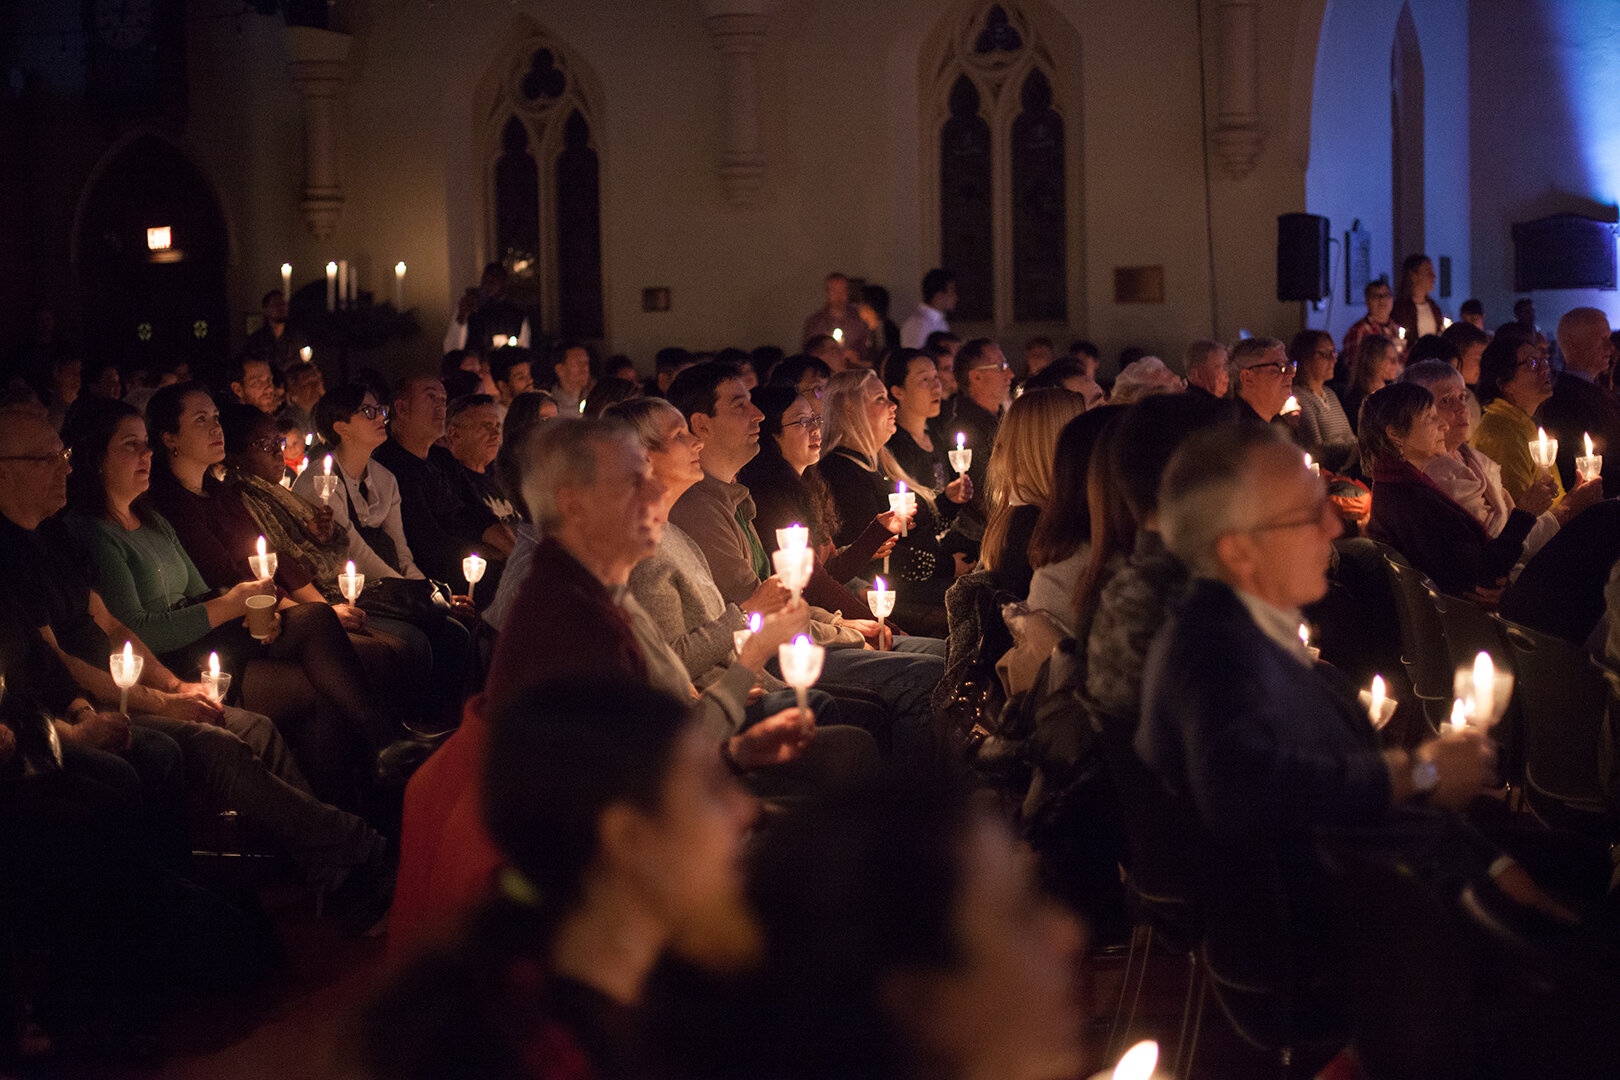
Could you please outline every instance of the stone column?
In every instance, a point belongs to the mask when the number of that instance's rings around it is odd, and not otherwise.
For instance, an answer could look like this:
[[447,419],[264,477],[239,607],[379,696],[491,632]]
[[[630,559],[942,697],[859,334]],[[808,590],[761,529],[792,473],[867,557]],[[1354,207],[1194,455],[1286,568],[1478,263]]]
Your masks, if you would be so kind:
[[348,35],[310,27],[292,26],[286,28],[292,79],[302,96],[305,134],[305,176],[304,197],[298,206],[308,227],[315,237],[326,240],[333,232],[344,200],[337,170],[338,133],[340,125],[339,102],[341,97],[351,39]]
[[746,208],[755,204],[766,168],[761,121],[758,59],[764,47],[775,0],[702,0],[701,5],[705,25],[724,61],[726,137],[720,172],[726,197],[734,205]]
[[1218,109],[1212,141],[1223,169],[1231,179],[1241,179],[1251,171],[1263,148],[1264,133],[1258,109],[1258,0],[1220,0],[1217,11],[1218,89]]

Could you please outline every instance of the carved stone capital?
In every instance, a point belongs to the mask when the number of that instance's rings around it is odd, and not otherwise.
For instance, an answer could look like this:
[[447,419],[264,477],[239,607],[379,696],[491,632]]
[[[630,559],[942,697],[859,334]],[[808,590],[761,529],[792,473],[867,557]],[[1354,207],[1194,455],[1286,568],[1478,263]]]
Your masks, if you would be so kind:
[[728,201],[743,208],[756,203],[766,169],[761,126],[758,59],[764,47],[771,20],[770,3],[759,0],[709,0],[703,5],[705,26],[724,64],[726,140],[719,172]]
[[1223,170],[1231,179],[1240,179],[1251,171],[1264,148],[1265,132],[1258,109],[1258,0],[1219,0],[1216,19],[1219,83],[1215,126],[1210,139]]

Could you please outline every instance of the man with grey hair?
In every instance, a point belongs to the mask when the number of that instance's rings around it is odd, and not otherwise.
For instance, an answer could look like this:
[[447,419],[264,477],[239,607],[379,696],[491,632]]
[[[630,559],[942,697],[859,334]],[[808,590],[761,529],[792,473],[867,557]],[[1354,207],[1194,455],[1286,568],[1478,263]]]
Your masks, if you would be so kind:
[[1226,347],[1220,342],[1208,339],[1199,339],[1190,344],[1185,355],[1185,370],[1189,393],[1199,394],[1218,399],[1225,399],[1230,385],[1230,376],[1227,368],[1228,356]]
[[1290,395],[1296,365],[1287,357],[1284,343],[1275,339],[1260,336],[1240,340],[1230,351],[1229,367],[1232,379],[1237,388],[1237,398],[1248,407],[1239,409],[1240,414],[1245,420],[1256,419],[1268,424],[1280,414]]

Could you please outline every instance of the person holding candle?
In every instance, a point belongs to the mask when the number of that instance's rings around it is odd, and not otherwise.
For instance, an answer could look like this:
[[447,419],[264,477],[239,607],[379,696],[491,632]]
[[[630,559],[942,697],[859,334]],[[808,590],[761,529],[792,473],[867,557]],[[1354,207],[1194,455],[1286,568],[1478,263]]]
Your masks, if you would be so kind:
[[945,432],[937,426],[943,399],[939,375],[933,360],[923,351],[901,349],[892,353],[883,365],[884,382],[896,404],[896,431],[885,445],[903,471],[926,486],[934,496],[943,524],[953,522],[958,509],[973,499],[972,480],[950,467],[948,453],[961,435],[961,446],[965,449],[965,432]]
[[991,572],[996,587],[1021,598],[1027,597],[1032,573],[1028,550],[1030,539],[1052,491],[1053,461],[1059,434],[1068,422],[1085,411],[1084,399],[1064,389],[1028,391],[1011,404],[998,432],[987,475],[991,490],[991,510],[980,551],[980,567]]
[[1548,472],[1535,464],[1528,444],[1538,438],[1538,427],[1533,417],[1552,394],[1551,373],[1547,363],[1539,356],[1534,340],[1509,326],[1497,334],[1481,356],[1481,372],[1477,390],[1484,414],[1471,440],[1473,446],[1500,466],[1504,490],[1518,503],[1525,502],[1530,486],[1544,475],[1552,477],[1555,506],[1566,491],[1555,469]]
[[1554,383],[1552,394],[1542,406],[1541,415],[1550,436],[1559,438],[1558,473],[1567,491],[1578,483],[1576,456],[1582,455],[1586,436],[1592,438],[1593,452],[1603,458],[1604,495],[1611,497],[1620,494],[1620,411],[1620,396],[1596,381],[1609,375],[1614,359],[1607,316],[1598,308],[1576,307],[1565,313],[1558,323],[1557,338],[1564,364]]
[[738,471],[738,481],[747,487],[756,504],[755,529],[767,554],[777,550],[777,530],[797,523],[809,530],[809,545],[816,550],[816,567],[804,594],[809,603],[824,609],[842,611],[861,621],[873,617],[863,597],[844,585],[872,563],[892,550],[899,529],[892,513],[887,511],[867,524],[856,539],[841,549],[834,545],[827,521],[836,519],[831,498],[815,467],[820,455],[823,428],[819,402],[789,387],[765,386],[751,392],[752,403],[763,412],[758,454]]
[[960,390],[954,399],[955,406],[949,427],[965,435],[964,448],[972,451],[972,464],[968,474],[972,483],[973,497],[957,529],[973,540],[980,539],[988,514],[988,488],[986,479],[990,458],[999,426],[1009,400],[1013,375],[1000,346],[988,338],[976,338],[964,343],[956,353],[956,368]]
[[1336,393],[1327,383],[1333,374],[1337,355],[1331,335],[1322,330],[1305,330],[1295,335],[1290,345],[1289,356],[1296,366],[1294,393],[1301,410],[1297,441],[1323,466],[1333,473],[1354,473],[1357,463],[1356,434]]
[[[69,527],[91,556],[101,594],[111,614],[131,629],[171,668],[193,666],[211,650],[218,650],[246,684],[255,682],[246,665],[257,657],[291,660],[309,686],[300,690],[267,678],[259,682],[260,704],[287,736],[314,788],[329,802],[352,801],[358,739],[362,737],[376,750],[396,740],[403,729],[381,718],[369,703],[359,659],[331,608],[324,604],[293,604],[278,612],[267,641],[253,641],[241,623],[250,596],[275,595],[275,583],[241,574],[212,591],[180,543],[172,525],[145,500],[155,457],[144,423],[131,407],[110,401],[77,424],[69,440],[82,465],[69,479]],[[205,445],[216,440],[219,429],[211,409],[197,408],[184,440]],[[177,406],[201,393],[176,386]],[[321,704],[311,711],[306,708],[311,686]],[[177,431],[169,433],[177,450],[181,441]],[[165,443],[166,456],[175,452]]]

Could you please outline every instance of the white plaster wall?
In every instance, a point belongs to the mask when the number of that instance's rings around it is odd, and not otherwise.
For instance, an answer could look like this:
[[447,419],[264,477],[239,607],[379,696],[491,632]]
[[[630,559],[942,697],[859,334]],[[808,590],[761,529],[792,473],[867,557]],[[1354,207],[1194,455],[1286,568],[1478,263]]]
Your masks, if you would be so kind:
[[[1620,4],[1604,0],[1520,0],[1512,5],[1475,4],[1470,19],[1472,74],[1470,84],[1473,112],[1472,219],[1476,293],[1484,302],[1489,327],[1511,320],[1514,292],[1511,224],[1561,212],[1574,212],[1613,221],[1620,188],[1620,69],[1616,61],[1620,38]],[[1612,325],[1620,325],[1620,292],[1592,290],[1535,291],[1538,324],[1551,336],[1562,312],[1587,304],[1605,309]]]
[[[1408,252],[1392,252],[1390,58],[1402,0],[1328,0],[1318,48],[1311,120],[1305,210],[1330,218],[1334,298],[1309,314],[1308,326],[1328,329],[1336,339],[1367,313],[1359,291],[1346,298],[1343,237],[1356,218],[1371,235],[1371,274],[1385,274],[1398,285],[1399,262]],[[1455,318],[1461,302],[1470,296],[1473,263],[1470,235],[1468,3],[1464,0],[1410,0],[1424,72],[1425,246],[1438,267],[1441,255],[1452,258],[1452,296],[1435,298],[1447,315]]]

